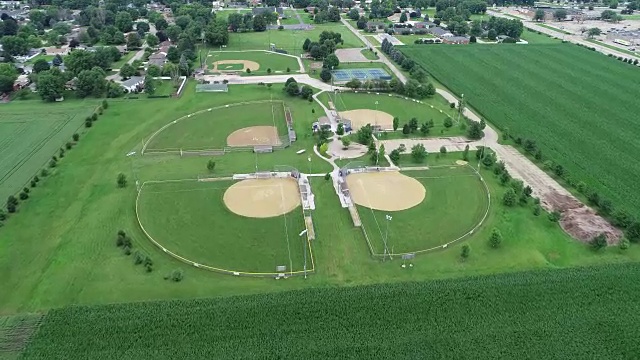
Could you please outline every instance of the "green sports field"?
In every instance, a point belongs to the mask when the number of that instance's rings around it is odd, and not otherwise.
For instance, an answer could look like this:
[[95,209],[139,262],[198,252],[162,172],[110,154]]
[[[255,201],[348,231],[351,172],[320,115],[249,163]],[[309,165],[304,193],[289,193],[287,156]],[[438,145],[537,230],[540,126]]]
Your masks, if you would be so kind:
[[68,141],[72,141],[71,137],[73,133],[81,131],[86,116],[91,115],[93,107],[91,102],[50,104],[50,108],[35,108],[27,102],[14,102],[10,104],[3,105],[3,110],[0,116],[0,167],[0,198],[4,199],[22,189],[39,170],[46,165],[52,156],[57,154],[57,150],[63,146]]
[[[418,205],[409,209],[395,212],[374,210],[358,204],[358,210],[361,220],[373,249],[376,254],[384,254],[384,238],[387,237],[387,246],[392,253],[396,254],[421,252],[438,247],[458,239],[473,229],[483,218],[489,205],[485,187],[474,170],[466,166],[444,166],[418,171],[406,171],[402,174],[415,178],[427,189],[425,199]],[[391,215],[393,220],[389,223],[387,232],[385,215]]]
[[[208,53],[206,61],[210,72],[213,71],[213,63],[217,61],[228,60],[244,60],[253,61],[259,64],[259,69],[251,72],[254,76],[255,74],[264,75],[268,74],[267,69],[271,69],[273,74],[278,73],[286,73],[287,68],[293,73],[297,73],[299,69],[299,62],[293,57],[271,52],[259,51],[220,51],[212,50]],[[224,67],[231,65],[238,65],[231,68],[224,68],[221,70],[243,70],[244,66],[240,61],[239,64],[225,64],[220,66]],[[246,73],[242,75],[248,75]]]
[[[363,92],[356,93],[346,92],[340,93],[336,95],[325,92],[317,96],[327,107],[330,100],[338,111],[344,111],[360,109],[376,109],[387,113],[399,118],[399,129],[395,132],[386,132],[387,139],[399,138],[404,136],[401,131],[404,124],[409,122],[411,118],[416,117],[419,124],[433,120],[434,126],[427,136],[454,136],[466,133],[457,126],[449,128],[445,128],[443,124],[444,119],[448,116],[454,117],[456,113],[455,109],[451,109],[448,102],[438,95],[431,98],[423,99],[420,103],[411,99],[394,96],[384,93],[377,95],[375,93],[367,94]],[[410,136],[415,137],[422,136],[419,132]]]
[[277,265],[285,265],[288,271],[303,271],[304,251],[308,250],[305,243],[306,238],[297,236],[304,227],[303,217],[300,207],[284,215],[266,218],[248,218],[232,213],[225,205],[223,198],[226,191],[235,181],[213,181],[209,182],[189,181],[146,183],[142,188],[137,204],[139,218],[142,225],[152,238],[170,251],[191,261],[225,270],[258,273],[274,273]]
[[[470,105],[500,129],[508,128],[511,136],[535,140],[542,151],[544,157],[560,163],[575,181],[583,181],[603,198],[610,199],[615,207],[640,215],[640,194],[636,189],[636,179],[640,174],[640,164],[634,156],[640,151],[640,124],[637,120],[640,108],[636,95],[637,85],[640,81],[640,71],[635,67],[580,47],[568,44],[551,45],[442,47],[407,47],[402,50],[426,68],[434,77],[458,94],[464,93]],[[527,61],[512,61],[515,57]]]
[[145,151],[154,152],[152,151],[191,150],[221,148],[227,145],[227,136],[236,130],[253,126],[275,126],[281,135],[286,134],[286,125],[284,117],[284,105],[282,101],[265,101],[263,102],[243,104],[239,103],[230,104],[207,111],[203,111],[198,114],[185,118],[189,113],[182,114],[182,119],[173,119],[165,125],[169,125],[154,135],[150,133],[148,143]]

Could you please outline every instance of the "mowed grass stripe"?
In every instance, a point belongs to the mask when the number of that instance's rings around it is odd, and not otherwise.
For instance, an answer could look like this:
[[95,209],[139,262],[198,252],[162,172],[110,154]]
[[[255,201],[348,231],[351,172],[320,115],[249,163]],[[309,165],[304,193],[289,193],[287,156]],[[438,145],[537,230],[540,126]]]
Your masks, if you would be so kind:
[[640,215],[640,194],[634,191],[634,178],[640,175],[640,164],[632,158],[640,149],[640,141],[633,134],[640,134],[640,123],[634,120],[640,109],[640,103],[632,100],[634,92],[630,90],[640,82],[640,72],[635,68],[576,46],[558,44],[496,47],[432,47],[427,50],[418,46],[404,47],[404,51],[427,69],[437,78],[456,93],[464,93],[470,104],[500,128],[509,128],[512,135],[536,140],[546,157],[561,163],[568,171],[572,178],[584,181],[603,197],[611,199],[616,205]]

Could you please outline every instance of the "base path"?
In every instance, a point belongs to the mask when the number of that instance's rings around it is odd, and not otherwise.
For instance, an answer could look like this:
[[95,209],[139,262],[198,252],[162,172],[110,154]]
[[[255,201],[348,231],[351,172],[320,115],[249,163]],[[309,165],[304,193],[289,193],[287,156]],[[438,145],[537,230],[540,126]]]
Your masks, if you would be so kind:
[[[245,60],[221,60],[213,63],[214,67],[214,70],[219,71],[246,71],[246,69],[251,69],[249,70],[254,71],[259,70],[260,66],[257,62]],[[234,69],[236,70],[224,70],[225,65],[229,64],[243,64],[244,68],[240,70]]]
[[414,178],[395,172],[384,172],[374,173],[362,173],[350,174],[346,178],[352,200],[357,204],[363,206],[376,210],[387,211],[399,211],[411,208],[418,205],[424,200],[426,193],[424,186]]
[[281,144],[278,135],[277,127],[272,126],[254,126],[252,127],[242,128],[231,133],[227,138],[227,146],[245,146],[268,145],[276,146]]
[[293,210],[300,205],[300,197],[298,191],[298,184],[294,179],[274,178],[268,179],[253,179],[243,180],[234,184],[225,191],[223,198],[224,202],[228,209],[235,214],[247,217],[264,218],[279,216],[287,213]]

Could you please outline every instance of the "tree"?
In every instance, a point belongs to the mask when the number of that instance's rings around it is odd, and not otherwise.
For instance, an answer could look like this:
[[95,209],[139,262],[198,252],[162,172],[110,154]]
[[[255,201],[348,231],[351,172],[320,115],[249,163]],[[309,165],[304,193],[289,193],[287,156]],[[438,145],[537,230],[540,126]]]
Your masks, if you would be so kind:
[[125,63],[120,69],[119,75],[124,79],[127,79],[135,75],[136,75],[137,71],[133,66],[128,63]]
[[490,40],[496,40],[497,36],[497,33],[495,29],[490,29],[487,34],[487,38]]
[[496,228],[493,228],[492,232],[489,239],[489,243],[492,248],[497,248],[501,245],[502,239],[502,235],[500,231]]
[[563,9],[558,9],[554,11],[553,16],[556,21],[561,21],[566,19],[568,13],[567,10]]
[[439,150],[439,151],[442,155],[446,155],[447,151],[446,147],[445,146],[441,146]]
[[308,99],[312,98],[313,94],[313,89],[311,86],[307,85],[303,85],[300,91],[300,96],[304,99]]
[[413,159],[416,163],[423,163],[428,154],[423,144],[415,144],[411,149],[411,155]]
[[509,188],[505,193],[502,200],[503,204],[510,207],[515,205],[516,203],[516,194],[513,188]]
[[210,45],[214,46],[218,46],[227,45],[229,40],[229,33],[227,29],[227,24],[225,20],[217,20],[211,22],[205,30],[205,41]]
[[323,68],[320,74],[320,77],[322,81],[326,82],[330,81],[332,76],[330,70],[326,68]]
[[133,21],[130,13],[125,11],[121,11],[116,15],[115,22],[115,26],[122,32],[128,32],[132,31],[133,27]]
[[588,28],[587,34],[588,38],[592,39],[595,36],[597,36],[601,34],[601,30],[598,28],[590,28],[589,30]]
[[407,136],[411,133],[411,129],[408,123],[405,123],[403,126],[402,133],[406,136]]
[[537,11],[536,9],[533,19],[535,21],[544,21],[545,18],[545,14],[544,10],[540,9],[538,9]]
[[361,16],[357,21],[357,23],[356,24],[358,29],[362,30],[366,28],[367,20],[364,16]]
[[142,42],[140,36],[136,33],[131,33],[127,35],[127,41],[126,43],[127,49],[137,49],[141,47],[142,46]]
[[405,12],[403,12],[400,17],[399,20],[400,23],[405,23],[407,20],[407,16]]
[[345,86],[355,90],[361,87],[362,85],[361,81],[359,79],[355,78],[354,78],[346,83],[345,82]]
[[343,147],[344,150],[348,149],[351,143],[351,140],[347,137],[342,137],[341,140]]
[[159,42],[159,40],[157,36],[153,34],[147,34],[146,36],[146,40],[147,46],[154,48],[154,47],[158,46]]
[[469,256],[470,254],[470,246],[467,244],[463,244],[461,250],[461,257],[464,262]]
[[254,31],[259,32],[266,31],[267,25],[267,23],[264,16],[260,14],[256,15],[253,19],[253,29]]
[[323,67],[331,69],[334,69],[339,66],[340,63],[338,57],[334,54],[329,54],[325,59],[323,63]]
[[352,8],[348,13],[348,17],[352,20],[357,21],[360,17],[358,10],[354,8]]
[[395,149],[390,152],[389,157],[393,163],[397,166],[399,162],[400,158],[400,153],[398,149]]
[[151,96],[155,94],[156,88],[155,80],[151,77],[147,75],[144,80],[144,92]]
[[125,174],[121,173],[119,173],[117,177],[117,185],[119,188],[123,188],[126,187],[127,183],[127,180]]
[[3,48],[3,54],[6,56],[13,56],[26,55],[29,50],[28,44],[26,40],[20,37],[11,35],[6,37],[6,35],[0,39],[0,43]]
[[210,159],[207,163],[207,169],[209,172],[213,172],[215,168],[216,164],[216,162],[214,160]]
[[57,55],[53,58],[52,63],[53,66],[58,67],[63,64],[63,60],[60,54],[55,54]]
[[604,233],[601,233],[593,238],[590,242],[591,247],[596,251],[606,247],[607,245],[607,241],[606,237]]
[[481,126],[479,122],[473,121],[468,122],[470,123],[467,132],[467,137],[471,139],[476,140],[482,138],[484,134],[481,128]]
[[299,93],[299,86],[297,82],[291,82],[285,86],[285,92],[291,96],[297,96]]
[[158,77],[162,76],[162,70],[159,66],[155,65],[150,65],[147,69],[146,74],[152,77]]
[[96,97],[100,97],[105,92],[106,86],[105,73],[101,68],[95,67],[90,70],[84,70],[79,73],[76,80],[76,93],[78,97],[83,98],[92,95]]
[[48,101],[52,102],[61,97],[63,94],[65,82],[62,74],[57,68],[53,68],[53,69],[39,73],[36,83],[36,88],[38,93],[44,101]]
[[397,130],[399,126],[399,119],[398,117],[394,117],[393,120],[393,131],[397,131]]
[[554,212],[550,212],[548,216],[548,219],[553,222],[558,222],[561,218],[561,213],[557,211],[552,211]]
[[167,52],[167,60],[172,63],[176,64],[179,62],[180,58],[180,53],[176,46],[170,46]]
[[443,123],[444,127],[448,129],[452,127],[453,125],[453,121],[451,117],[447,116],[444,120]]
[[33,66],[33,70],[35,73],[39,73],[43,71],[46,71],[50,69],[50,65],[49,64],[46,60],[41,58],[36,61]]

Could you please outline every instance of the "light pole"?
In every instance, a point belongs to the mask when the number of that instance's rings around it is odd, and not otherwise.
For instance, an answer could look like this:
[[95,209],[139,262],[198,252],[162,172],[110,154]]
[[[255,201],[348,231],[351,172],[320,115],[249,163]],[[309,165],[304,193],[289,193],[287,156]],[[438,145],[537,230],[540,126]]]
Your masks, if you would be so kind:
[[387,214],[386,216],[385,214],[386,224],[386,230],[384,240],[384,251],[383,260],[387,259],[386,258],[386,256],[388,253],[390,257],[391,255],[388,249],[388,236],[389,224],[392,219],[392,216]]
[[376,99],[375,104],[375,109],[376,111],[374,117],[375,115],[375,121],[374,119],[376,127],[376,130],[378,126],[377,121],[377,116],[378,106],[378,102]]
[[132,173],[135,180],[136,188],[138,192],[139,190],[139,183],[137,177],[137,175],[134,168],[133,161],[133,156],[136,155],[136,151],[132,151],[125,155],[130,159],[130,164]]
[[[304,267],[303,265],[304,275],[305,280],[307,277],[307,250],[304,244],[304,239],[303,242],[304,260]],[[299,233],[300,238],[301,237],[306,234],[307,234],[308,230],[306,229]],[[307,244],[308,242],[308,235],[307,237]]]
[[308,156],[309,174],[311,174],[311,156]]
[[459,101],[458,118],[457,122],[459,125],[460,121],[460,116],[463,111],[464,101],[464,94],[461,94],[461,100]]

